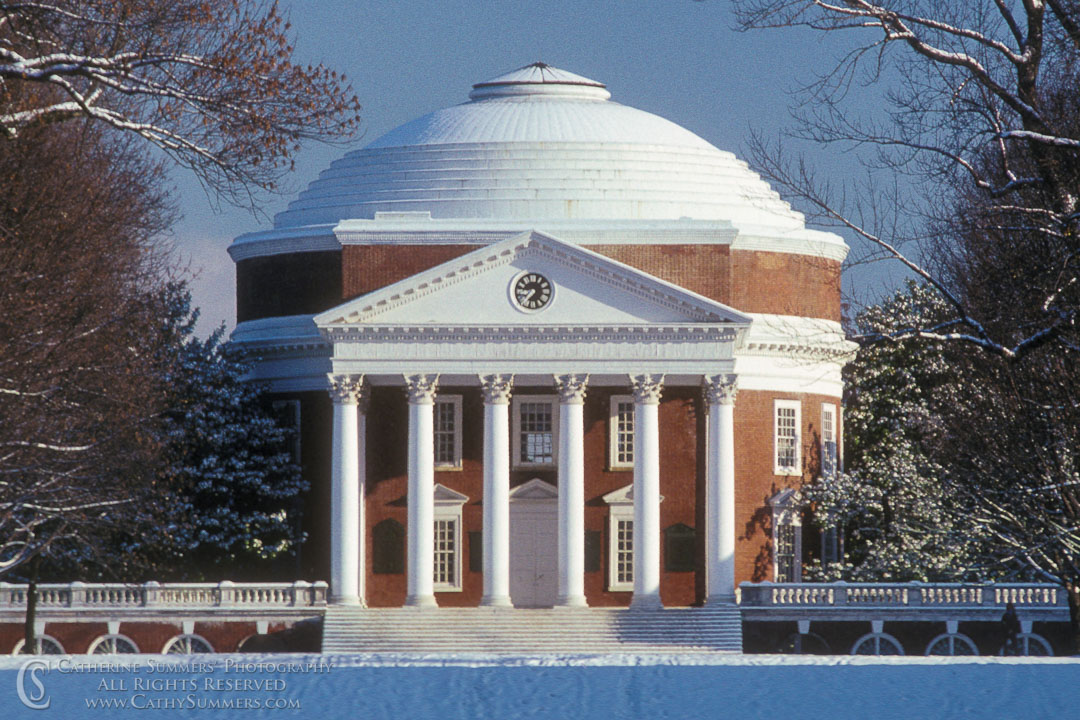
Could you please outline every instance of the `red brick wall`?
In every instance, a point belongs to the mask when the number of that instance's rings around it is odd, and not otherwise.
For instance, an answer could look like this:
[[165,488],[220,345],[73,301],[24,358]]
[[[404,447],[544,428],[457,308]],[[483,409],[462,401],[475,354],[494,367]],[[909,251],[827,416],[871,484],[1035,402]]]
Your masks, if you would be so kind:
[[[770,252],[732,250],[726,245],[694,245],[589,245],[592,250],[700,294],[746,312],[799,315],[840,320],[840,263],[810,256]],[[320,312],[344,301],[371,292],[474,250],[475,245],[348,245],[339,252],[296,253],[241,260],[237,265],[237,321],[274,316]]]
[[[771,520],[768,499],[785,488],[798,487],[811,480],[819,467],[821,403],[835,404],[839,413],[838,398],[802,393],[783,393],[743,390],[738,393],[735,409],[736,531],[736,582],[772,580]],[[801,401],[801,448],[804,470],[804,476],[774,475],[773,416],[775,398]],[[804,546],[815,531],[812,527],[803,526]]]
[[[773,475],[773,399],[796,399],[802,402],[802,449],[807,481],[817,471],[822,402],[839,406],[836,397],[743,390],[738,395],[735,412],[736,454],[736,582],[772,579],[771,518],[767,500],[785,487],[798,487],[804,478]],[[698,530],[697,572],[661,572],[661,596],[666,606],[691,605],[704,599],[705,432],[702,406],[697,389],[672,387],[665,390],[659,412],[661,433],[661,529],[680,523]],[[407,526],[407,405],[402,388],[379,387],[373,391],[368,415],[366,521],[367,600],[370,606],[401,606],[406,598],[406,574],[374,574],[372,570],[372,529],[387,517]],[[608,468],[608,419],[610,394],[627,394],[627,388],[590,388],[585,410],[586,529],[602,533],[601,571],[586,572],[586,596],[590,605],[624,605],[630,602],[630,592],[608,592],[608,507],[601,497],[632,482],[632,471]],[[462,550],[462,592],[437,592],[440,606],[477,605],[483,595],[482,574],[469,568],[469,532],[482,531],[482,462],[483,408],[478,389],[445,387],[439,392],[463,396],[463,441],[461,470],[437,471],[434,480],[471,498],[463,507]],[[304,580],[329,580],[329,510],[330,404],[323,393],[305,394],[304,417],[304,465],[312,488],[305,503],[305,523],[310,537],[303,550]],[[512,487],[536,477],[557,486],[555,470],[511,471]],[[546,388],[516,388],[515,395],[552,393]],[[804,546],[813,546],[813,528],[805,527]]]
[[735,250],[731,253],[732,285],[728,303],[735,308],[747,312],[804,316],[840,321],[841,308],[840,287],[841,264],[836,261],[803,255],[755,251]]
[[344,247],[342,253],[342,299],[346,300],[368,293],[475,250],[475,245],[441,245],[349,245]]

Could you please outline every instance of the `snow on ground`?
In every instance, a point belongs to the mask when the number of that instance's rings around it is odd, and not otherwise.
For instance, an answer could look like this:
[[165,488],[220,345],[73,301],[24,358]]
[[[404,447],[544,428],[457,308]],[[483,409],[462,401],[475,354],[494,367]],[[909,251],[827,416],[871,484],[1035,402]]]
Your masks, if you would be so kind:
[[0,706],[3,720],[22,718],[88,718],[143,715],[126,711],[149,709],[170,718],[297,717],[380,719],[393,718],[453,720],[483,718],[776,718],[780,720],[816,719],[1061,718],[1074,715],[1080,702],[1080,658],[873,658],[844,656],[706,655],[525,656],[439,655],[244,655],[200,656],[84,656],[44,658],[0,658]]

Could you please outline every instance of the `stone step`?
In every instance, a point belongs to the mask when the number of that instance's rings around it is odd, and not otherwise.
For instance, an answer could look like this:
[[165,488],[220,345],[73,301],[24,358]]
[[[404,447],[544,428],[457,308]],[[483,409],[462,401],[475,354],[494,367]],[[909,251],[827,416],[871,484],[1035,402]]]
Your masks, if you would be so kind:
[[512,654],[526,654],[531,652],[626,653],[740,652],[742,641],[741,619],[738,607],[683,608],[643,612],[630,611],[622,608],[556,609],[429,608],[363,608],[331,605],[324,618],[323,652],[474,652]]

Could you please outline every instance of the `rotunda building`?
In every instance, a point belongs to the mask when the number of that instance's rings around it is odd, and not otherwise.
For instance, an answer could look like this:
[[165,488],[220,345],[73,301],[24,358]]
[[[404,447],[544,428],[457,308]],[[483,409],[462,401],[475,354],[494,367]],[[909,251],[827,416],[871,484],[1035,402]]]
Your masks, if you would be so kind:
[[466,102],[421,116],[334,162],[264,230],[239,236],[229,249],[237,271],[237,326],[232,339],[255,357],[254,376],[267,383],[277,407],[300,427],[299,457],[311,487],[302,513],[309,536],[300,562],[307,580],[328,579],[333,603],[369,607],[421,606],[732,607],[739,581],[798,580],[804,555],[820,551],[817,536],[800,526],[797,488],[839,464],[841,366],[851,350],[840,328],[840,266],[848,248],[837,235],[815,231],[742,161],[662,117],[616,103],[602,83],[538,63],[473,86]]

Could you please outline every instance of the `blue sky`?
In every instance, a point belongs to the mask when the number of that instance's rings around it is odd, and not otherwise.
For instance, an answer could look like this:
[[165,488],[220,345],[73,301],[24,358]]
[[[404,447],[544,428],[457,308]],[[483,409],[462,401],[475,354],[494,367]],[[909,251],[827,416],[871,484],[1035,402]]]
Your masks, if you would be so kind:
[[[539,60],[605,83],[616,101],[670,118],[717,146],[743,156],[751,128],[772,135],[791,125],[789,110],[795,102],[792,91],[812,80],[835,50],[815,34],[794,30],[741,33],[735,31],[727,0],[535,0],[529,3],[455,0],[392,2],[384,0],[281,0],[294,28],[298,60],[324,63],[346,72],[363,104],[363,133],[346,146],[307,145],[297,159],[296,172],[285,182],[286,194],[265,198],[258,215],[225,206],[216,208],[194,179],[179,169],[173,174],[184,218],[174,230],[177,250],[196,275],[193,285],[195,303],[202,308],[201,333],[233,320],[233,265],[225,250],[237,234],[269,226],[273,215],[335,158],[430,110],[465,101],[472,84]],[[894,274],[879,266],[850,271],[847,285],[873,295],[892,282]],[[830,151],[811,150],[819,172],[838,177],[857,171],[851,159]]]

